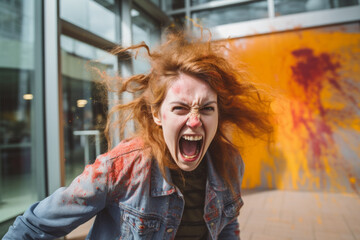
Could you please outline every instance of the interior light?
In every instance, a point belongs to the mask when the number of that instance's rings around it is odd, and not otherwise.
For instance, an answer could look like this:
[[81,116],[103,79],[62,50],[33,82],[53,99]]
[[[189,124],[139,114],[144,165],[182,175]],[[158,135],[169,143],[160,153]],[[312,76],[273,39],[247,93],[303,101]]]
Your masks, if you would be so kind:
[[81,108],[84,107],[85,107],[85,105],[89,102],[85,99],[80,99],[78,100],[77,101],[77,107]]
[[137,10],[133,9],[131,9],[131,17],[136,17],[140,15],[140,14]]
[[32,100],[33,98],[33,94],[24,94],[23,97],[24,100]]

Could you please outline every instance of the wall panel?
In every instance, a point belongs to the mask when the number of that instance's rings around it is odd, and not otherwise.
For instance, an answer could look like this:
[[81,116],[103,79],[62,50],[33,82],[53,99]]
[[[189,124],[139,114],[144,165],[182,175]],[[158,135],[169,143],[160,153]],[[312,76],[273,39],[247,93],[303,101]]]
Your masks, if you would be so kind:
[[274,143],[268,148],[264,142],[247,139],[241,139],[237,136],[233,136],[235,140],[244,145],[243,157],[246,165],[243,187],[248,188],[272,188],[302,190],[323,190],[341,192],[359,192],[360,188],[360,28],[359,23],[353,23],[334,26],[270,34],[246,38],[228,40],[232,62],[236,64],[244,62],[247,66],[247,71],[254,82],[265,88],[271,93],[274,100],[272,107],[276,114],[276,118],[278,123]]

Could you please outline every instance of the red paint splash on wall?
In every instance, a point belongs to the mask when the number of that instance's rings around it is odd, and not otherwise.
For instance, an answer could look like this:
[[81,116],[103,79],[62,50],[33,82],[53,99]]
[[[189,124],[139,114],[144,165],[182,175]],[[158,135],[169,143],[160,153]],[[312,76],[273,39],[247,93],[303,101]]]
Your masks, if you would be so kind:
[[279,123],[275,136],[276,143],[271,151],[260,151],[267,146],[250,141],[245,141],[234,134],[233,138],[240,145],[245,145],[243,156],[247,166],[244,176],[243,187],[248,188],[263,187],[298,190],[327,190],[353,193],[356,189],[360,189],[359,170],[359,161],[360,151],[358,146],[360,133],[360,70],[359,66],[360,58],[360,29],[358,23],[309,29],[230,40],[225,41],[229,48],[230,62],[237,66],[246,63],[245,70],[250,72],[250,77],[261,87],[271,86],[268,90],[274,97],[273,108]]
[[[301,49],[295,50],[291,54],[298,59],[297,65],[291,67],[294,77],[295,81],[304,87],[305,91],[317,90],[321,90],[324,79],[327,75],[329,73],[333,76],[329,79],[333,79],[337,77],[338,77],[337,70],[342,66],[337,62],[333,62],[329,54],[327,53],[322,53],[317,56],[315,56],[312,49],[308,48]],[[338,88],[339,86],[334,80],[333,81]]]
[[292,55],[297,59],[297,63],[295,66],[291,66],[292,71],[294,80],[301,86],[302,86],[306,95],[306,102],[308,106],[313,105],[320,112],[321,116],[325,116],[325,109],[321,101],[320,93],[324,86],[324,82],[330,83],[334,87],[338,90],[342,92],[341,86],[338,82],[339,80],[339,76],[337,72],[341,66],[339,62],[333,60],[330,54],[324,52],[319,54],[320,55],[315,55],[312,49],[308,48],[303,48],[292,51]]
[[[323,162],[319,159],[330,145],[329,143],[333,141],[332,137],[333,133],[331,128],[325,119],[328,113],[321,100],[320,94],[323,89],[325,84],[330,84],[338,90],[342,92],[340,84],[338,83],[339,79],[338,70],[341,66],[339,62],[333,60],[331,55],[325,52],[315,55],[313,50],[309,48],[303,48],[292,51],[292,55],[296,58],[297,62],[295,66],[291,66],[293,77],[296,83],[302,87],[305,98],[302,95],[298,110],[291,109],[294,129],[298,128],[301,126],[305,128],[309,139],[309,145],[314,161],[310,162],[310,166],[314,169],[324,169]],[[319,113],[314,112],[311,110],[315,110]]]

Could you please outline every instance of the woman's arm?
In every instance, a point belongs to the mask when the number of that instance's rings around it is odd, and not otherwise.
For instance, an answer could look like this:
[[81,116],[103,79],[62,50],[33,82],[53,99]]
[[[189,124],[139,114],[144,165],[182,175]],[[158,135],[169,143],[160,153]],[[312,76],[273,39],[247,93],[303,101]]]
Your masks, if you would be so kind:
[[57,190],[53,194],[41,201],[32,205],[22,216],[17,217],[15,221],[2,240],[26,239],[54,239],[66,235],[78,226],[92,218],[95,214],[103,209],[106,203],[107,187],[107,175],[108,167],[105,160],[101,161],[101,156],[95,163],[86,167],[83,173],[73,180],[69,187],[64,187]]

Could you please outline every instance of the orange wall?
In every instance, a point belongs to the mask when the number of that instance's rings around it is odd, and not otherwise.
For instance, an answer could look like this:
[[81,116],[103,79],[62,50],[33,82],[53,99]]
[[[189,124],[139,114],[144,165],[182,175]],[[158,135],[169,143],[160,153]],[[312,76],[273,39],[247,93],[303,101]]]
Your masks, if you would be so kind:
[[245,63],[252,78],[262,86],[264,82],[275,99],[272,106],[276,114],[278,124],[274,144],[269,148],[263,143],[249,139],[244,141],[246,147],[243,153],[245,165],[244,188],[272,188],[302,190],[324,190],[340,192],[360,192],[360,27],[358,23],[343,25],[271,34],[245,38],[228,40],[231,51],[231,56],[234,63]]

